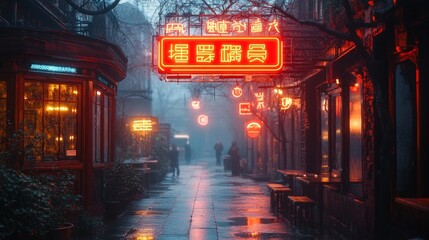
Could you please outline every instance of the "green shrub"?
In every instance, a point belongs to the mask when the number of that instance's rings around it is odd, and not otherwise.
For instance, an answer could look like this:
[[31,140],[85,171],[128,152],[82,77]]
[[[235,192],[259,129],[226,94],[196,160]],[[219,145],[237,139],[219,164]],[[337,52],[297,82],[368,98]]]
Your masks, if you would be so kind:
[[18,171],[10,169],[0,164],[0,239],[24,239],[33,236],[40,236],[48,232],[51,227],[54,210],[53,205],[49,202],[51,201],[50,188],[38,179],[24,174]]

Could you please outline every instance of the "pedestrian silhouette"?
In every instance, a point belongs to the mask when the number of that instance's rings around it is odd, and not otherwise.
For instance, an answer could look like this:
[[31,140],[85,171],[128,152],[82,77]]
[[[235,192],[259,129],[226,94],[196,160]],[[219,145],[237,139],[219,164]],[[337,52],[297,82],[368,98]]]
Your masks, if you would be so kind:
[[185,146],[185,159],[187,164],[190,164],[191,158],[191,147],[188,141]]
[[178,177],[180,173],[179,166],[179,162],[178,160],[179,152],[177,147],[176,144],[172,144],[172,145],[169,151],[169,155],[171,171],[173,172],[173,178],[175,175],[177,171],[177,175]]
[[218,140],[214,146],[214,148],[216,156],[216,166],[221,166],[221,160],[220,162],[222,152],[223,150],[223,146],[221,142],[219,141]]
[[239,149],[236,142],[234,141],[233,141],[230,148],[229,147],[228,153],[230,156],[231,162],[231,166],[232,176],[238,176],[240,173],[240,154]]

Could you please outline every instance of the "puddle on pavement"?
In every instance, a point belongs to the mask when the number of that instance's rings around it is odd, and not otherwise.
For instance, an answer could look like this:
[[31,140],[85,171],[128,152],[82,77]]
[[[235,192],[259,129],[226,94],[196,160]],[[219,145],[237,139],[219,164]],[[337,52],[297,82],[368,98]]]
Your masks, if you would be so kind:
[[259,224],[269,224],[274,223],[276,222],[276,218],[268,218],[248,217],[237,217],[235,218],[230,218],[228,219],[232,221],[226,222],[217,222],[218,226],[224,227],[231,226],[249,226]]
[[153,209],[137,210],[132,212],[131,215],[149,216],[156,215],[160,215],[165,214],[170,211],[170,209],[164,208],[151,208]]
[[292,238],[291,234],[287,233],[269,233],[251,232],[243,232],[241,233],[237,233],[234,235],[238,238],[248,238],[267,239],[272,238],[277,239],[295,239],[293,238]]

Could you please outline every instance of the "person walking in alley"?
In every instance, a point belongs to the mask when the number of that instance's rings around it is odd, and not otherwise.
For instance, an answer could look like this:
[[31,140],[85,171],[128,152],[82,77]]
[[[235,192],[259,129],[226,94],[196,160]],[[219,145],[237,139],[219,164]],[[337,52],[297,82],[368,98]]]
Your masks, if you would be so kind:
[[190,142],[187,142],[184,148],[185,150],[185,159],[187,164],[189,165],[191,160],[191,147],[189,143]]
[[216,155],[216,166],[221,166],[221,160],[220,162],[222,152],[223,150],[223,146],[221,142],[219,141],[217,141],[214,147],[214,148]]
[[231,162],[231,166],[232,176],[238,176],[240,173],[240,154],[239,149],[236,142],[234,141],[233,141],[228,151],[229,156],[230,154]]
[[179,166],[179,162],[178,160],[179,152],[177,148],[176,144],[173,144],[169,152],[170,166],[173,173],[173,178],[175,175],[177,171],[177,175],[178,177],[180,173]]

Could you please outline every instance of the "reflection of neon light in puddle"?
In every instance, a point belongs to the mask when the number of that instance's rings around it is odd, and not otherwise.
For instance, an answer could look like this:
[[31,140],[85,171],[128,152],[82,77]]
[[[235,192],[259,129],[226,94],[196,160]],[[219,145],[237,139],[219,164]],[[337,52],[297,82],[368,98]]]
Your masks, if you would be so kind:
[[203,126],[206,126],[208,123],[208,116],[206,115],[199,115],[198,118],[198,123]]

